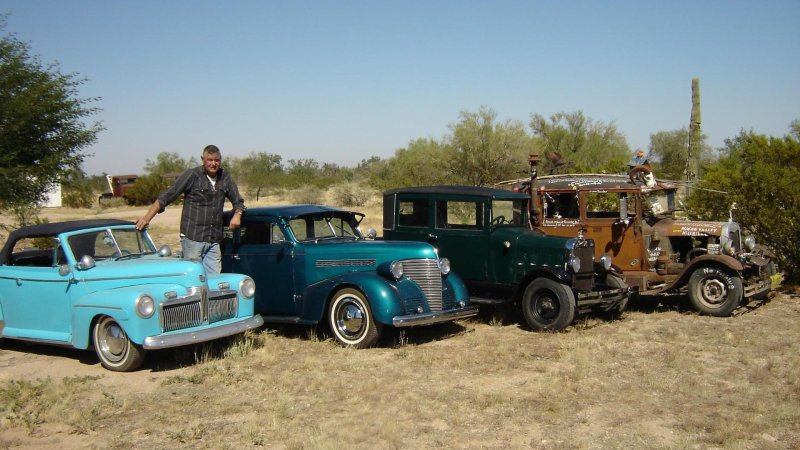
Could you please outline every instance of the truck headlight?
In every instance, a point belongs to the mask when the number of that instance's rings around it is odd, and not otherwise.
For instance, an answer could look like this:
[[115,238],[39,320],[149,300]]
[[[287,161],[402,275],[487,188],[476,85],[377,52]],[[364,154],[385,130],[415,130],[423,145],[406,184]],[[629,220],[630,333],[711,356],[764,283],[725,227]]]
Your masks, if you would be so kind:
[[753,235],[748,235],[744,240],[744,244],[747,249],[752,252],[754,249],[756,245],[756,240]]
[[612,260],[611,256],[607,255],[603,255],[600,259],[600,263],[603,268],[603,269],[607,271],[611,269],[612,264]]
[[450,261],[446,258],[443,258],[439,259],[438,264],[440,271],[443,275],[448,275],[451,270],[451,268]]
[[135,305],[135,309],[137,313],[140,317],[145,319],[149,318],[154,315],[155,309],[155,303],[153,298],[145,294],[140,296],[136,300]]
[[255,293],[255,287],[256,289],[255,283],[251,278],[247,277],[240,281],[239,288],[239,292],[240,290],[242,296],[249,299],[253,297]]
[[399,280],[403,275],[404,271],[403,270],[403,266],[402,262],[398,261],[393,261],[390,265],[390,271],[391,275],[396,279],[394,280]]
[[733,256],[735,255],[736,250],[732,242],[733,241],[728,241],[723,244],[723,249],[724,253],[728,255]]
[[574,272],[579,272],[581,268],[581,264],[580,259],[576,256],[570,256],[569,261],[569,265],[573,271]]

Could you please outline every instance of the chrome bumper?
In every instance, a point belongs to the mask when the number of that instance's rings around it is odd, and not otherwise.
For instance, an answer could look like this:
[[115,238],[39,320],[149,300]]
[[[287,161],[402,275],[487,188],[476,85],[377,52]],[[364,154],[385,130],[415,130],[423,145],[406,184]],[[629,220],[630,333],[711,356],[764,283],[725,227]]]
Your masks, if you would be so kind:
[[467,306],[463,308],[449,310],[394,317],[391,324],[396,327],[409,327],[426,325],[462,319],[474,316],[478,313],[478,306]]
[[171,334],[157,336],[153,336],[145,338],[142,345],[145,350],[160,349],[187,345],[204,342],[241,333],[247,330],[259,327],[263,324],[263,318],[259,315],[254,316],[231,323],[219,326],[206,328],[201,330],[188,331]]

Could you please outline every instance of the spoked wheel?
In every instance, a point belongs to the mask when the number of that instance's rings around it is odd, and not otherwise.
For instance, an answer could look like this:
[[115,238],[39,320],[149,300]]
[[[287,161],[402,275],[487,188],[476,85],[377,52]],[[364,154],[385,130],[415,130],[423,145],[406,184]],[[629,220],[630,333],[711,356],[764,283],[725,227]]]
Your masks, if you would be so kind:
[[368,303],[364,295],[358,290],[347,288],[337,292],[330,304],[329,311],[329,324],[336,340],[345,346],[351,346],[357,348],[364,348],[371,347],[378,339],[382,330],[382,324],[375,321]]
[[698,311],[704,314],[721,317],[730,315],[735,308],[739,306],[743,296],[743,287],[741,277],[734,271],[728,268],[703,266],[695,270],[691,276],[688,284],[689,296],[691,302]]
[[576,308],[574,295],[569,287],[548,278],[541,278],[535,280],[528,285],[523,295],[522,302],[523,314],[528,325],[535,330],[562,330],[573,322]]
[[105,368],[114,371],[131,371],[140,367],[144,360],[145,356],[145,350],[140,346],[130,341],[127,335],[120,325],[111,317],[105,316],[97,321],[93,329],[93,341],[96,353],[102,364]]

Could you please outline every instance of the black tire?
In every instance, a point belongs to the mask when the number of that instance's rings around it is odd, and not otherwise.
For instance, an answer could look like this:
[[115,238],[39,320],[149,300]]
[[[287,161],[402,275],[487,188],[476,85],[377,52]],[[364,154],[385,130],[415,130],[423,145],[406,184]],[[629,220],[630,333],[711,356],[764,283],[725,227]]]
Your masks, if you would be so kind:
[[559,331],[564,329],[573,322],[576,312],[576,303],[574,295],[570,287],[549,278],[540,278],[531,282],[524,291],[522,299],[522,308],[524,317],[528,325],[533,329],[538,331],[545,330]]
[[[617,320],[621,319],[627,307],[629,299],[627,294],[623,299],[606,312],[607,318],[611,320]],[[623,280],[623,279],[615,275],[609,273],[606,277],[606,284],[609,289],[620,289],[627,288],[627,284]]]
[[345,287],[335,294],[329,305],[328,317],[331,330],[336,340],[345,347],[366,348],[373,346],[377,341],[382,331],[382,324],[375,321],[366,297],[358,290]]
[[738,273],[727,268],[712,266],[704,266],[696,269],[689,278],[688,289],[689,299],[696,310],[703,314],[719,317],[729,316],[740,304],[743,296],[743,289],[742,280]]
[[121,326],[112,317],[104,316],[95,323],[92,334],[95,351],[102,365],[109,370],[123,372],[132,371],[138,369],[144,361],[145,357],[145,350],[140,346],[130,341],[127,335]]

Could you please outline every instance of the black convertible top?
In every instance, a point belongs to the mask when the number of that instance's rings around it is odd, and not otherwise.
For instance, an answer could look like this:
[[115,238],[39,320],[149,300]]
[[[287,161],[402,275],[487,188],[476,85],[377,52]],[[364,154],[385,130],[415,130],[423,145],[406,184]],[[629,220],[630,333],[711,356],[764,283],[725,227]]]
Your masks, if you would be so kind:
[[123,225],[133,225],[134,222],[116,219],[89,219],[87,220],[80,220],[39,224],[22,227],[10,233],[0,254],[0,265],[4,264],[12,247],[19,239],[54,236],[61,233],[66,232],[75,231],[83,229]]

